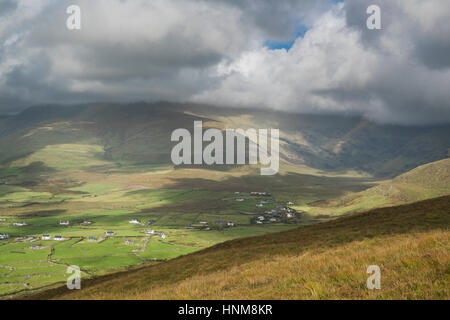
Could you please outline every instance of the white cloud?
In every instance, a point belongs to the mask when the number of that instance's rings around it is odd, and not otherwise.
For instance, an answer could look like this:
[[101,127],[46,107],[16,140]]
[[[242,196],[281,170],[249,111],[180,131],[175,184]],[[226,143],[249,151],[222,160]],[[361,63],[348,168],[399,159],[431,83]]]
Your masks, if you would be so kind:
[[[219,0],[77,0],[8,0],[7,4],[0,9],[0,110],[16,105],[43,103],[69,103],[93,100],[121,101],[154,100],[192,101],[232,106],[262,107],[301,112],[335,112],[356,113],[381,122],[422,123],[450,121],[450,23],[450,3],[437,0],[421,1],[381,0],[383,31],[367,31],[365,20],[369,0],[348,1],[344,4],[331,5],[328,0],[282,0],[275,2],[268,0],[223,1]],[[82,31],[70,31],[65,28],[66,6],[77,3],[82,9]],[[267,40],[289,41],[300,24],[309,28],[303,38],[298,38],[290,50],[272,50],[264,46]]]

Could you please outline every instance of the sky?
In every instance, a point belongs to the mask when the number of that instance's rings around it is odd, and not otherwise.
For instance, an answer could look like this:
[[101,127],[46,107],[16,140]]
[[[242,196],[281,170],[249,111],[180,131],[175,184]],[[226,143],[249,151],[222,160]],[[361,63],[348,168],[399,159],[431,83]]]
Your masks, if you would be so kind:
[[[354,114],[381,123],[424,125],[450,122],[450,1],[444,0],[276,0],[0,0],[0,113],[11,112],[34,104],[75,104],[96,101],[124,102],[143,101],[158,101],[189,102],[232,107],[268,108],[283,111],[325,114]],[[377,4],[381,10],[381,30],[369,30],[366,25],[368,5]],[[67,30],[67,7],[74,4],[81,8],[81,30]]]

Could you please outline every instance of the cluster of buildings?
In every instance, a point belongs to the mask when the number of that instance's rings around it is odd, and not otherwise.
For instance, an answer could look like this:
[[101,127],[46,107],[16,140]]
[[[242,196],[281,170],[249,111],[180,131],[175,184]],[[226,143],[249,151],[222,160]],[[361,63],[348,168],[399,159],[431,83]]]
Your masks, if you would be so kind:
[[257,224],[270,223],[281,222],[288,222],[294,220],[298,215],[302,213],[301,211],[297,211],[287,206],[286,207],[280,206],[275,209],[266,211],[265,210],[264,215],[261,215],[255,218],[254,221]]

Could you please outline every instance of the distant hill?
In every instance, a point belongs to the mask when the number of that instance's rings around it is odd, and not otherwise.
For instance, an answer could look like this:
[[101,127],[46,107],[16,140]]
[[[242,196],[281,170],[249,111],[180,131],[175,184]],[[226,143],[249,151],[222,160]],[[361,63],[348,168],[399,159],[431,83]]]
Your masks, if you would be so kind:
[[280,128],[280,150],[283,160],[287,163],[328,171],[344,171],[351,170],[364,172],[381,177],[392,177],[412,169],[420,165],[448,157],[450,146],[450,125],[415,127],[375,124],[357,117],[305,115],[264,110],[221,108],[198,105],[161,102],[152,104],[138,103],[126,105],[106,103],[102,103],[74,106],[59,106],[53,105],[32,107],[16,115],[0,118],[0,165],[7,165],[31,155],[48,146],[73,144],[100,146],[103,153],[96,155],[97,159],[127,164],[156,164],[170,162],[170,151],[173,145],[170,141],[170,135],[173,130],[179,128],[192,129],[194,120],[202,120],[206,125],[221,128]]
[[[82,290],[69,291],[65,286],[35,295],[30,298],[52,299],[269,299],[447,299],[450,295],[448,283],[450,209],[450,195],[402,206],[379,209],[336,219],[331,221],[278,233],[229,241],[198,252],[159,264],[135,270],[84,281]],[[366,285],[367,274],[366,270],[369,265],[378,265],[381,270],[381,290],[367,290]]]
[[385,181],[369,189],[356,193],[352,193],[337,199],[310,204],[308,211],[314,214],[338,215],[358,211],[362,211],[378,207],[390,206],[404,204],[446,195],[450,194],[450,158],[420,166],[391,180]]

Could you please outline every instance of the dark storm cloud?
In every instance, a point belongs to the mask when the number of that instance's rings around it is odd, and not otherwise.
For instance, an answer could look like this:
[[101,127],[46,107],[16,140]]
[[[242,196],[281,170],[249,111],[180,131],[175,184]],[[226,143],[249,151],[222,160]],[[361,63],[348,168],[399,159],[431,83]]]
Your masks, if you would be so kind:
[[17,2],[14,0],[2,0],[0,3],[0,16],[3,16],[17,9]]
[[347,1],[345,5],[346,19],[348,25],[353,28],[359,30],[362,34],[361,40],[366,44],[375,46],[379,48],[383,45],[378,41],[391,37],[396,37],[400,45],[410,45],[413,49],[413,54],[411,58],[417,58],[421,63],[430,68],[437,69],[446,68],[450,67],[450,2],[437,0],[421,1],[399,1],[383,0],[375,1],[382,11],[382,22],[383,30],[373,31],[366,28],[366,17],[360,14],[369,6],[375,2],[371,0],[355,0],[353,1]]
[[[0,111],[27,104],[50,103],[74,103],[104,100],[109,101],[163,100],[188,101],[234,106],[265,107],[298,112],[337,113],[357,113],[376,121],[414,124],[450,121],[450,23],[450,2],[435,0],[424,1],[378,0],[382,15],[382,30],[368,30],[366,26],[366,8],[374,2],[370,0],[349,0],[342,4],[329,0],[98,0],[3,0],[0,6]],[[82,10],[82,30],[70,31],[65,27],[66,9],[69,4],[78,4]],[[292,41],[300,33],[290,50],[271,50],[264,45],[270,41]]]
[[251,0],[214,0],[220,3],[225,3],[236,7],[244,12],[243,19],[254,25],[270,39],[284,40],[288,40],[295,35],[298,28],[303,24],[310,25],[321,14],[330,7],[330,0],[283,0],[279,1],[267,0],[261,0],[257,1]]

